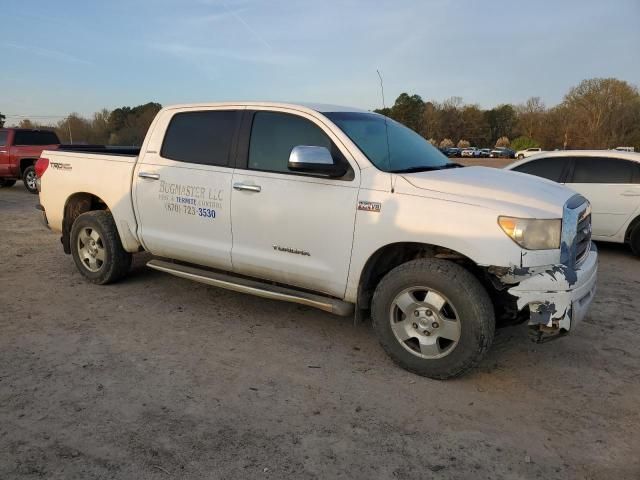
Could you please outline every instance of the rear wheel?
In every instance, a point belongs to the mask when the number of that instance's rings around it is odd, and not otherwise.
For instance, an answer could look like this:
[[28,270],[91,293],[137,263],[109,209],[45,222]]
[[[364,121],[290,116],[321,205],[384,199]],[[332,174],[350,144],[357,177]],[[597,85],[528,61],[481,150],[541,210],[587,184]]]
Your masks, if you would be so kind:
[[36,181],[36,175],[34,166],[30,164],[24,171],[22,175],[24,185],[29,192],[34,194],[38,193]]
[[16,184],[16,180],[8,179],[0,179],[0,188],[6,188],[11,187]]
[[100,284],[105,284],[114,282],[125,276],[128,272],[132,261],[132,255],[124,250],[112,216],[108,211],[91,211],[78,216],[72,226],[70,239],[72,256],[80,273],[93,283]]
[[524,159],[524,155],[520,154],[519,156],[518,154],[518,159],[520,160]]
[[492,343],[495,326],[493,306],[485,289],[472,274],[457,264],[442,259],[419,259],[400,265],[387,274],[376,288],[372,304],[372,316],[374,328],[381,344],[392,359],[402,367],[414,373],[436,379],[447,379],[461,375],[478,364]]

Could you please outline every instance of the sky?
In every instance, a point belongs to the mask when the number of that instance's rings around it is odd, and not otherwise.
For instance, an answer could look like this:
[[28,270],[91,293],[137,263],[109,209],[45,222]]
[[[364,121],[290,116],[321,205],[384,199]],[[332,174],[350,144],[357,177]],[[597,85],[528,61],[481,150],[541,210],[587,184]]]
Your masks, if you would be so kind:
[[382,105],[377,68],[382,72],[387,106],[402,92],[416,93],[424,99],[441,101],[454,95],[487,109],[502,103],[522,103],[531,96],[541,96],[548,106],[560,102],[566,91],[587,77],[615,77],[640,86],[640,0],[527,0],[405,0],[312,0],[82,0],[0,0],[0,110],[11,124],[25,116],[43,122],[54,121],[74,111],[87,116],[98,109],[155,102],[166,104],[234,100],[276,100],[330,103],[372,109]]

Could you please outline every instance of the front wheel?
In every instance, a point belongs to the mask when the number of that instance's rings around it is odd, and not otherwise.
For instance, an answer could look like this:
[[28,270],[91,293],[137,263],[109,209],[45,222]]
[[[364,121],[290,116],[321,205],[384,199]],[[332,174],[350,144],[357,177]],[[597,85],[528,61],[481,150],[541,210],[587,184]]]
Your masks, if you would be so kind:
[[373,326],[380,343],[393,360],[403,368],[414,373],[436,379],[447,379],[461,375],[478,364],[492,344],[495,327],[495,319],[493,307],[486,290],[472,274],[457,264],[442,259],[418,259],[400,265],[386,275],[375,290],[372,305]]
[[520,160],[524,159],[524,155],[520,154],[522,155],[518,155],[518,159]]
[[91,211],[79,215],[74,222],[70,234],[71,251],[75,263],[80,273],[93,283],[101,285],[117,281],[128,273],[132,259],[131,254],[125,251],[121,243],[112,215],[106,211]]
[[38,194],[35,169],[33,165],[26,168],[22,174],[23,182],[26,188],[30,193],[34,194]]

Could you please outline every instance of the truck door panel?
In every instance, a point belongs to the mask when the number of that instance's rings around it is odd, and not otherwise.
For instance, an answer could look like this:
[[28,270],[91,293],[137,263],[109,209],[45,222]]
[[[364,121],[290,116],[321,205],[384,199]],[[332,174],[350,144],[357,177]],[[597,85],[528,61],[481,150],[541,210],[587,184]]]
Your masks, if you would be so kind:
[[230,211],[231,185],[233,168],[230,164],[241,112],[237,110],[210,109],[175,113],[169,118],[165,136],[159,149],[142,152],[134,173],[134,195],[139,234],[145,248],[155,255],[223,269],[231,270],[231,222]]
[[258,111],[255,115],[246,154],[245,168],[236,169],[233,176],[232,202],[233,244],[232,255],[234,270],[238,273],[314,290],[341,297],[345,290],[350,260],[357,201],[359,175],[354,177],[354,169],[350,180],[313,177],[291,173],[286,167],[292,147],[299,145],[327,146],[335,156],[341,154],[326,132],[309,119],[287,113]]

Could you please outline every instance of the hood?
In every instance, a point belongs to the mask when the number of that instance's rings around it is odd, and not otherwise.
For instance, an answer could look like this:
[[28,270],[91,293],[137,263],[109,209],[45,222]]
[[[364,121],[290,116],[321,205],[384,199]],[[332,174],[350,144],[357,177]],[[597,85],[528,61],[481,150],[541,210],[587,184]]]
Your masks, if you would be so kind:
[[486,167],[467,167],[406,174],[400,175],[413,186],[422,190],[453,195],[459,199],[466,198],[466,202],[502,210],[500,203],[510,203],[518,210],[527,209],[536,209],[535,214],[551,217],[561,217],[564,204],[575,192],[557,183],[537,177],[512,171]]

